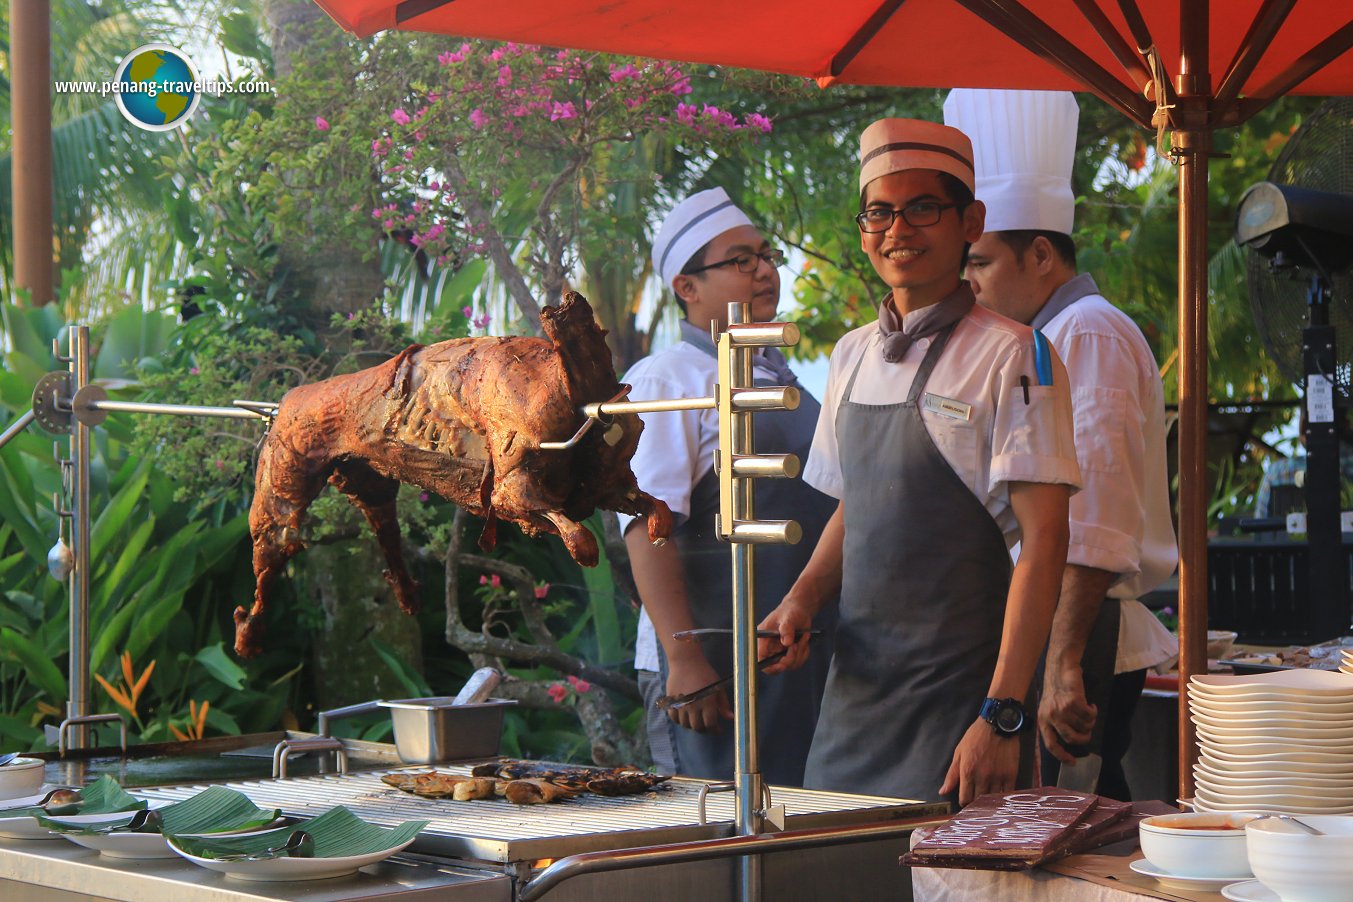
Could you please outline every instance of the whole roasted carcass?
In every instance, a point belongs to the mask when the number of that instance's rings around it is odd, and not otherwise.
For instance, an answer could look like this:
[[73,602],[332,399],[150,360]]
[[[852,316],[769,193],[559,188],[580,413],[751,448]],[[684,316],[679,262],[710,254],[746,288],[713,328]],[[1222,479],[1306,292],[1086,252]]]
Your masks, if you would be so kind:
[[585,298],[570,291],[559,306],[542,310],[543,337],[471,338],[410,347],[380,366],[293,389],[284,398],[260,452],[250,519],[256,587],[252,608],[235,610],[237,653],[248,658],[260,650],[262,616],[273,584],[287,561],[303,548],[298,530],[303,513],[328,482],[344,493],[369,521],[389,565],[384,575],[406,613],[418,610],[417,587],[402,559],[395,501],[400,481],[436,493],[487,520],[479,545],[486,550],[494,545],[496,519],[510,520],[529,534],[557,533],[580,565],[594,566],[599,556],[595,538],[581,522],[599,508],[646,516],[651,541],[668,536],[672,515],[664,503],[639,490],[629,465],[643,425],[636,415],[618,416],[610,429],[593,429],[571,450],[542,450],[540,443],[569,440],[583,423],[582,405],[612,399],[620,390],[604,337]]

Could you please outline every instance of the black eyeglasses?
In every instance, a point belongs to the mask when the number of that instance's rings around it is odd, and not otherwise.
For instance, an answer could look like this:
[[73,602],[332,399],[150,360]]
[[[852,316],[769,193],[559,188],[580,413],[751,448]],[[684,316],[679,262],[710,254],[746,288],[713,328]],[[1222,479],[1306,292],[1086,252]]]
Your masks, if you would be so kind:
[[708,264],[685,272],[682,274],[691,275],[712,269],[731,265],[735,266],[738,272],[748,274],[756,272],[761,261],[765,261],[773,268],[780,266],[785,261],[785,254],[777,249],[768,249],[757,253],[750,253],[740,254],[715,263]]
[[881,207],[870,208],[858,214],[855,219],[861,231],[867,233],[879,233],[888,231],[899,216],[909,225],[915,228],[932,226],[938,223],[944,210],[952,208],[961,208],[966,204],[954,203],[917,202],[900,209]]

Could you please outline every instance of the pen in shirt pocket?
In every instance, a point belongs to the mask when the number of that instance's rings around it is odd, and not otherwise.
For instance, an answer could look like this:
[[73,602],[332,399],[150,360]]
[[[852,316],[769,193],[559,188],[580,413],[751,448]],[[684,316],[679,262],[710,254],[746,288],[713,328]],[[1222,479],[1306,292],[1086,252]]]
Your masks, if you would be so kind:
[[1020,375],[1020,382],[1023,393],[1023,400],[1027,407],[1030,403],[1030,395],[1029,391],[1030,381],[1027,375]]

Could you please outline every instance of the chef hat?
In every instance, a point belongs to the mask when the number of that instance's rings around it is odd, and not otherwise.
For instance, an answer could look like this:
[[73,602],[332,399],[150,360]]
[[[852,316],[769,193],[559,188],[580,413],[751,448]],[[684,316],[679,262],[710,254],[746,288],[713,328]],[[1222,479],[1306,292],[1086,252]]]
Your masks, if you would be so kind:
[[720,234],[734,228],[753,224],[746,214],[734,205],[723,188],[714,188],[693,194],[674,208],[664,221],[653,244],[651,255],[655,271],[659,273],[665,286],[669,287],[695,253]]
[[944,122],[966,132],[974,143],[976,171],[976,197],[987,206],[985,231],[1038,230],[1069,234],[1073,231],[1075,199],[1070,182],[1076,142],[1078,104],[1070,92],[979,89],[954,89],[944,103]]
[[970,190],[974,189],[973,150],[968,137],[956,128],[929,121],[886,117],[873,123],[861,133],[860,167],[860,189],[862,193],[869,182],[893,172],[915,169],[931,169],[951,174],[965,184]]

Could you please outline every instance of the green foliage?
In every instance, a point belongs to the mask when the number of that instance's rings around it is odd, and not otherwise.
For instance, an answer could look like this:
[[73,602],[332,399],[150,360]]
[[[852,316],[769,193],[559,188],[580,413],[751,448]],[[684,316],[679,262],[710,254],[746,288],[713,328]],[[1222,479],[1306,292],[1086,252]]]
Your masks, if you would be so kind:
[[[218,591],[247,556],[247,526],[242,513],[201,517],[193,506],[176,500],[170,482],[151,478],[154,463],[131,449],[132,434],[123,416],[114,416],[93,432],[90,600],[91,670],[116,690],[120,677],[123,699],[137,699],[130,708],[114,703],[114,696],[95,686],[93,697],[95,711],[123,710],[131,715],[143,740],[167,739],[170,721],[180,719],[191,701],[211,702],[210,725],[227,732],[274,727],[281,712],[292,675],[282,674],[276,657],[240,666],[226,657],[222,646],[235,600]],[[57,518],[46,502],[63,484],[50,441],[30,429],[0,450],[0,511],[5,519],[0,528],[0,745],[41,746],[40,722],[60,718],[66,697],[67,640],[66,587],[46,574],[46,550],[58,533]],[[0,379],[0,419],[7,423],[29,406],[34,374],[52,369],[51,340],[58,331],[53,308],[23,309],[3,304],[0,315],[10,347]],[[164,331],[163,318],[129,308],[93,331],[94,372],[122,374],[124,362],[160,353]],[[133,668],[145,675],[152,661],[160,665],[133,694]]]

